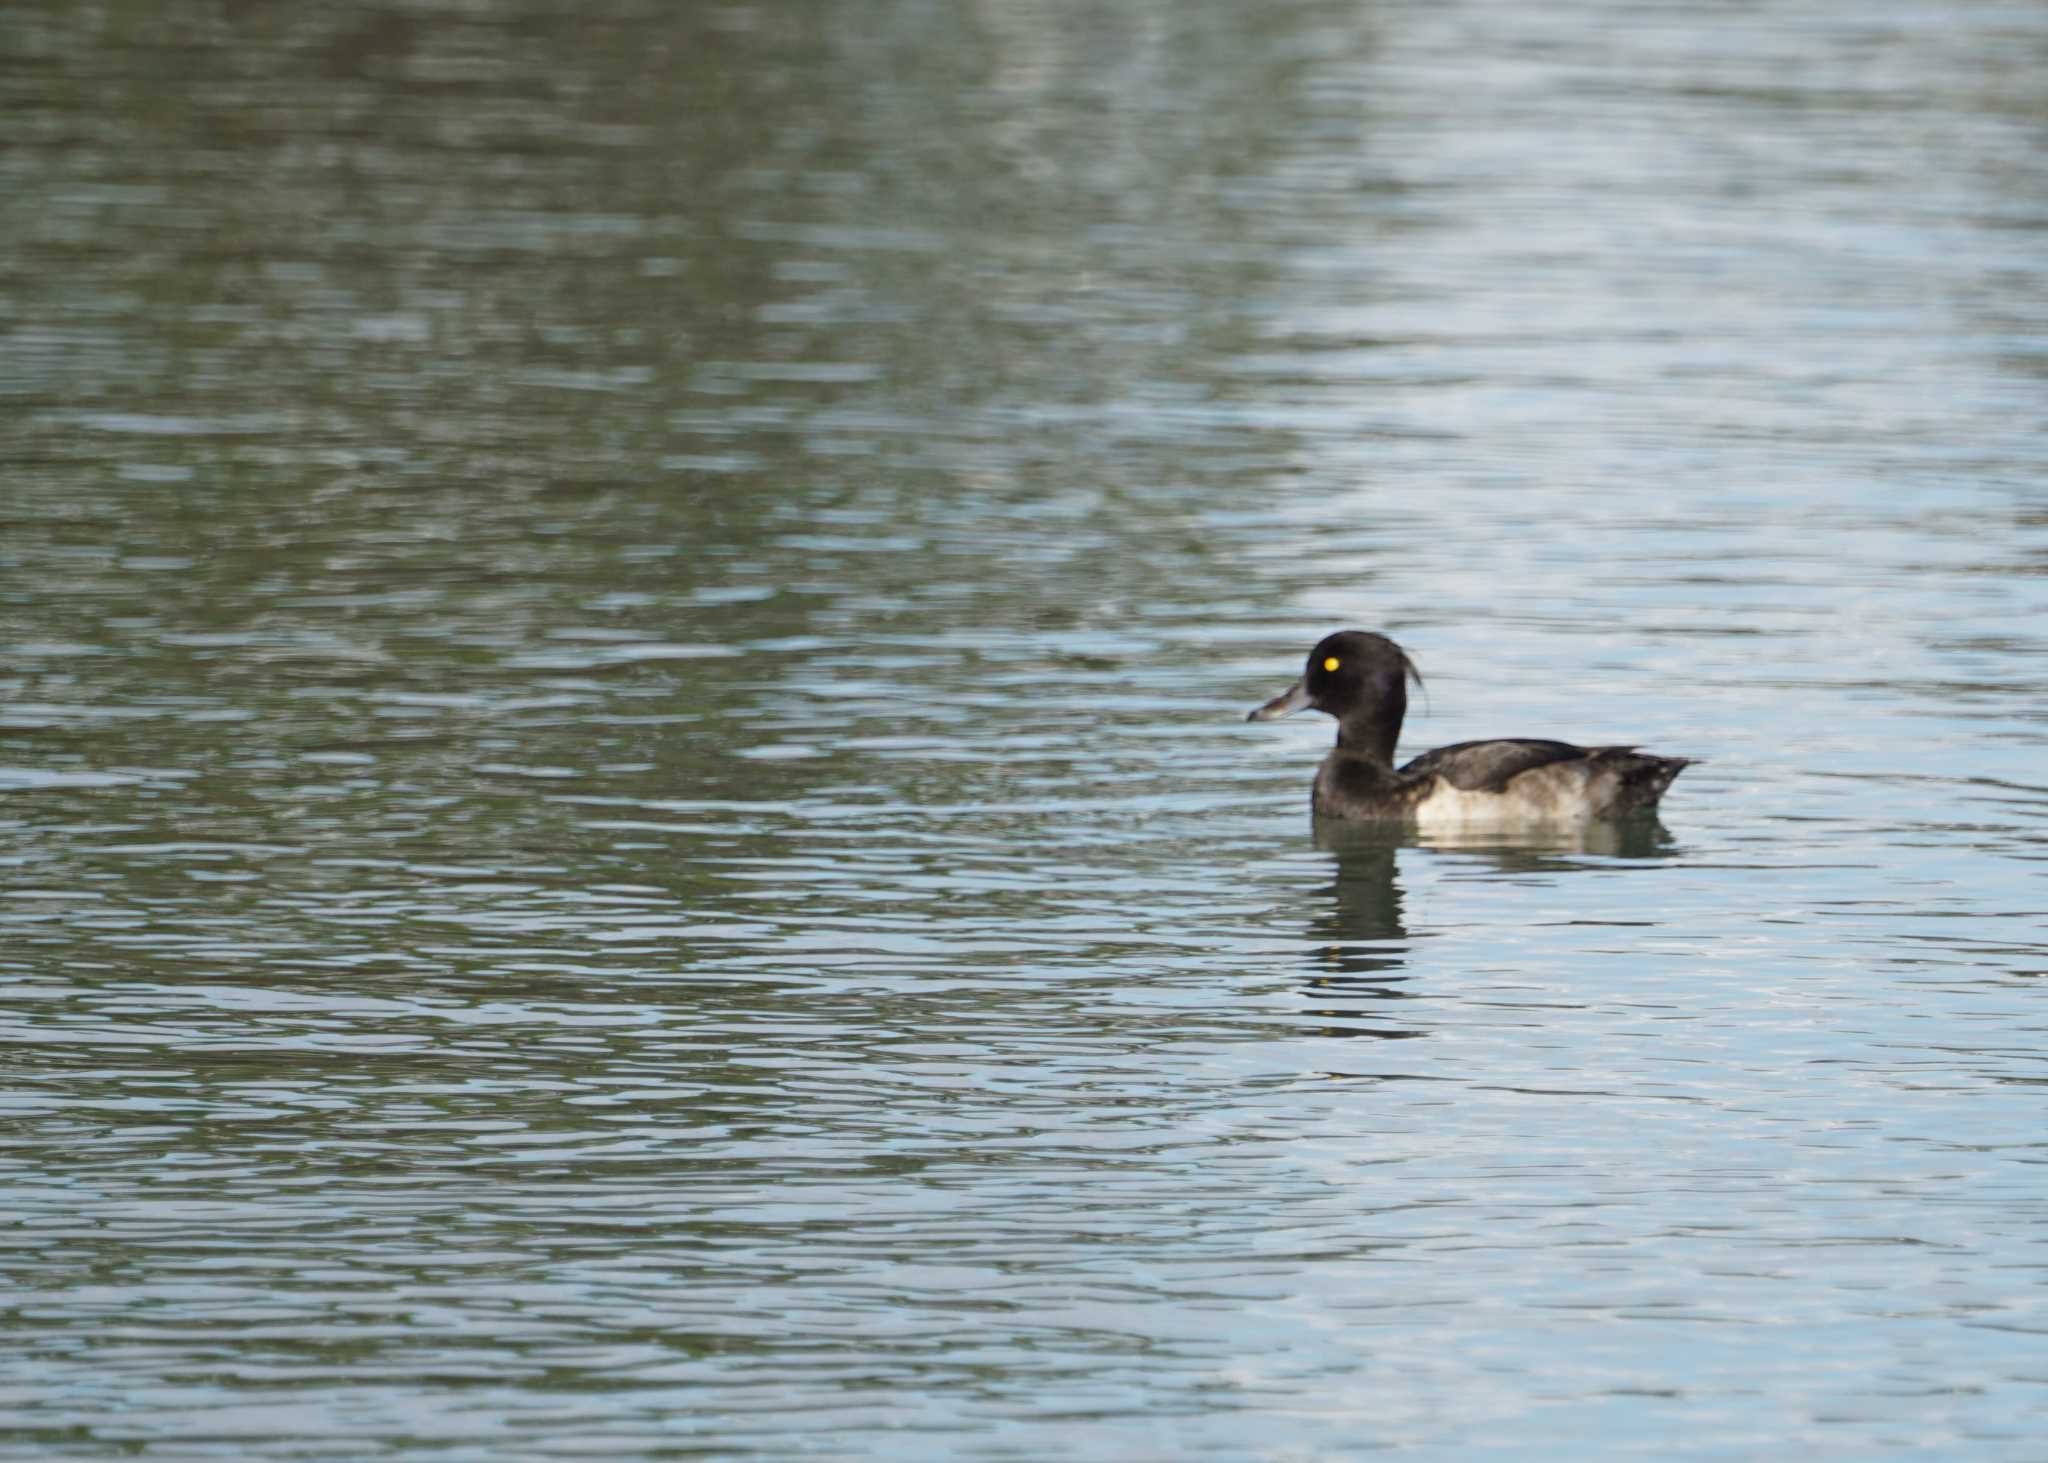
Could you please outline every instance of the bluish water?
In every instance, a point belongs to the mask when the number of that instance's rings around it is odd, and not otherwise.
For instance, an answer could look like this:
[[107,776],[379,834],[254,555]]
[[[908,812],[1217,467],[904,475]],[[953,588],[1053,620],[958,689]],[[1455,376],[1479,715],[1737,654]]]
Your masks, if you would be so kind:
[[[2048,21],[2030,5],[922,5],[801,3],[551,12],[493,3],[364,11],[34,10],[9,19],[0,168],[0,1262],[0,1452],[17,1457],[1346,1457],[2039,1456],[2048,1417],[2048,637]],[[1243,723],[1324,631],[1354,623],[1395,634],[1429,677],[1404,745],[1544,734],[1697,757],[1649,828],[1519,840],[1316,833],[1306,803],[1328,722]]]

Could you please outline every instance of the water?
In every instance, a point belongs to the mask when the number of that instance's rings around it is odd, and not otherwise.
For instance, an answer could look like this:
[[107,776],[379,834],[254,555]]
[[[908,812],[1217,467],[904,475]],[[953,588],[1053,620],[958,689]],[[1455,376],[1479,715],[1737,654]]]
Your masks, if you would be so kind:
[[[2047,997],[2048,221],[2048,22],[2030,5],[927,5],[811,3],[548,11],[492,2],[355,11],[43,7],[11,16],[0,92],[0,887],[5,1456],[1328,1457],[1401,1447],[1438,1456],[2039,1456],[2048,1414]],[[1563,841],[1314,835],[1305,803],[1329,724],[1244,725],[1322,632],[1349,623],[1395,633],[1430,677],[1405,745],[1511,733],[1627,741],[1694,758],[1655,828]]]

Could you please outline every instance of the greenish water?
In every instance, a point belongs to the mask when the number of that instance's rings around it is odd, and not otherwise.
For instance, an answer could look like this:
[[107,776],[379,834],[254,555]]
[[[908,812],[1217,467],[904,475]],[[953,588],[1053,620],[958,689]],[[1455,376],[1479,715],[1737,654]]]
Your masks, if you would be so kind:
[[[491,2],[362,9],[30,5],[9,16],[0,75],[0,958],[0,1452],[11,1457],[1343,1457],[1386,1448],[1457,1457],[2038,1456],[2048,1416],[2048,160],[2048,20],[2033,6],[1219,5],[609,4],[567,15]],[[1244,725],[1324,631],[1352,623],[1396,634],[1429,676],[1405,745],[1545,734],[1695,756],[1656,828],[1566,842],[1313,835],[1306,794],[1329,724]]]

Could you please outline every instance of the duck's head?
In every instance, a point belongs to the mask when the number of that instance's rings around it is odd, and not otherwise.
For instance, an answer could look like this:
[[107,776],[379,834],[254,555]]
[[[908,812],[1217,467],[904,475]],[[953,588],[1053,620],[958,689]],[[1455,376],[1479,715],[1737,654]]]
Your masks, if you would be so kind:
[[[1422,678],[1407,654],[1391,639],[1373,632],[1346,630],[1325,637],[1310,651],[1303,676],[1284,692],[1249,713],[1247,720],[1271,720],[1308,708],[1336,716],[1342,727],[1373,733],[1363,738],[1369,746],[1378,747],[1383,729],[1397,735],[1407,704],[1406,681],[1420,685]],[[1393,736],[1385,736],[1386,754],[1391,755]],[[1340,730],[1340,745],[1353,741]]]

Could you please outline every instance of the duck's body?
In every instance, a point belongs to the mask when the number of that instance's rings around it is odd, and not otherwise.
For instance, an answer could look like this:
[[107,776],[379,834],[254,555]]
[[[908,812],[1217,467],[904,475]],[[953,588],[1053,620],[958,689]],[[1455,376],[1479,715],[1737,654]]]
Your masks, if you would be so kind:
[[1317,815],[1356,820],[1401,819],[1427,826],[1511,825],[1611,820],[1654,807],[1688,760],[1643,754],[1625,746],[1589,748],[1530,738],[1460,743],[1426,752],[1395,771],[1339,746],[1326,756],[1315,781],[1312,806]]
[[1360,821],[1411,821],[1423,826],[1511,826],[1605,821],[1651,810],[1690,759],[1654,756],[1624,746],[1584,747],[1553,740],[1516,738],[1466,742],[1431,750],[1396,768],[1391,760],[1406,708],[1406,680],[1420,678],[1408,656],[1389,638],[1368,632],[1346,631],[1325,638],[1311,653],[1304,676],[1286,692],[1252,712],[1249,719],[1272,719],[1302,708],[1324,710],[1339,720],[1337,746],[1326,756],[1315,779],[1312,806],[1318,816]]

